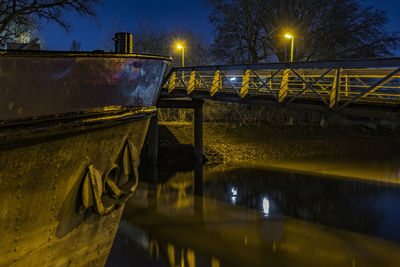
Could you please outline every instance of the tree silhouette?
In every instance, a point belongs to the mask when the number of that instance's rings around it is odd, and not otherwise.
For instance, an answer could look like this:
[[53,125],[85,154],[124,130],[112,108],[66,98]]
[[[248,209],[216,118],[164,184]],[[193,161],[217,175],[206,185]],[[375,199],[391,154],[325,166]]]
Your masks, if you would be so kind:
[[155,27],[148,21],[137,24],[139,25],[132,31],[133,35],[133,51],[136,53],[151,54],[168,55],[173,58],[172,67],[181,67],[181,51],[176,48],[178,42],[182,42],[185,48],[185,66],[194,66],[210,64],[210,53],[208,44],[201,35],[187,29],[173,29],[168,31]]
[[81,49],[81,42],[77,40],[73,40],[70,47],[70,51],[80,51]]
[[398,33],[387,32],[384,27],[387,22],[386,12],[368,6],[364,7],[358,0],[206,0],[206,4],[212,8],[212,12],[209,18],[216,32],[215,41],[213,48],[213,52],[218,59],[228,63],[253,63],[267,61],[287,61],[290,50],[290,41],[284,38],[285,32],[290,31],[295,37],[295,51],[294,58],[298,61],[382,57],[392,55],[392,51],[398,47],[400,39]]
[[99,0],[17,0],[4,0],[0,2],[0,45],[4,45],[7,42],[15,40],[33,31],[43,22],[54,22],[64,29],[68,31],[70,26],[64,15],[67,12],[71,11],[76,12],[81,15],[95,16],[95,12],[94,8],[99,2]]

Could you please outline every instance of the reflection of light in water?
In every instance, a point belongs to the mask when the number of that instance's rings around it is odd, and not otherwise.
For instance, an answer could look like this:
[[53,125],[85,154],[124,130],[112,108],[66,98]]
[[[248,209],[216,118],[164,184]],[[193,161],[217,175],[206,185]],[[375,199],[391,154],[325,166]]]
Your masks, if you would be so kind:
[[220,267],[220,263],[218,258],[212,257],[211,262],[211,267]]
[[169,243],[168,242],[167,247],[168,258],[170,265],[171,266],[175,266],[175,248],[173,244]]
[[237,199],[237,194],[238,192],[236,187],[231,187],[231,191],[232,195],[231,200],[232,204],[234,204],[235,206]]
[[269,200],[267,196],[264,196],[262,199],[262,210],[265,217],[268,217],[270,209],[270,204]]

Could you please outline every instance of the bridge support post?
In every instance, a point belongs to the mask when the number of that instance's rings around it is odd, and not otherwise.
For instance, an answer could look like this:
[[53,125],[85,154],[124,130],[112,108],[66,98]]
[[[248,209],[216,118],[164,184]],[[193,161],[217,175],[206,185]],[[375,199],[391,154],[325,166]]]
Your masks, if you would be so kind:
[[194,154],[196,161],[196,162],[201,163],[202,161],[202,154],[203,148],[202,150],[203,144],[203,125],[202,112],[203,100],[193,100],[195,104],[194,107]]
[[[184,100],[169,99],[171,100],[160,100],[157,104],[157,108],[176,108],[193,109],[194,111],[194,148],[194,157],[197,164],[202,163],[203,141],[203,115],[202,111],[204,100],[200,99]],[[148,133],[149,137],[149,157],[152,163],[157,163],[158,153],[158,119],[153,117],[150,122],[149,131]]]
[[151,164],[156,164],[158,159],[158,115],[156,114],[151,118],[149,126],[148,135],[148,157]]

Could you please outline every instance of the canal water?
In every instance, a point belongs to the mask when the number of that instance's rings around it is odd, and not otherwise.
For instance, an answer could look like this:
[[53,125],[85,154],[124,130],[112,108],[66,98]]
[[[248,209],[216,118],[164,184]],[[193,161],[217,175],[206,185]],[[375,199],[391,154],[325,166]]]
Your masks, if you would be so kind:
[[397,175],[390,181],[383,179],[368,180],[340,177],[272,170],[264,167],[250,167],[239,164],[214,168],[198,167],[191,171],[175,172],[168,168],[161,170],[150,168],[141,172],[142,180],[139,184],[136,194],[127,204],[110,254],[106,266],[275,266],[400,266],[400,187]]

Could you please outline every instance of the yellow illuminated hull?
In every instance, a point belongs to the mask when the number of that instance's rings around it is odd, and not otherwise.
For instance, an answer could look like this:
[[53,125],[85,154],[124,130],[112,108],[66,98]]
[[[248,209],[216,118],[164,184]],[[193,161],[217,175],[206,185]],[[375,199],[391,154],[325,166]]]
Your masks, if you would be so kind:
[[[9,129],[4,134],[0,148],[0,266],[45,266],[104,265],[115,235],[123,208],[124,202],[117,202],[103,186],[100,201],[104,208],[102,213],[96,202],[86,208],[83,204],[85,177],[88,177],[88,166],[92,166],[103,180],[112,166],[127,164],[120,161],[125,147],[128,142],[139,153],[142,147],[151,115],[155,113],[155,107],[149,108],[135,108],[119,112],[106,110],[94,116],[75,119],[71,122],[64,118],[51,126],[39,127],[43,122],[34,123],[35,126]],[[136,171],[138,163],[137,158],[124,155],[130,161],[135,161],[131,168]],[[113,201],[118,205],[106,204]]]

